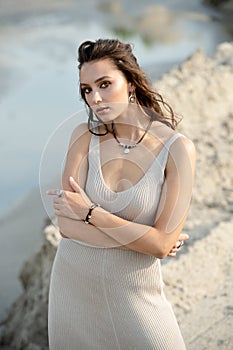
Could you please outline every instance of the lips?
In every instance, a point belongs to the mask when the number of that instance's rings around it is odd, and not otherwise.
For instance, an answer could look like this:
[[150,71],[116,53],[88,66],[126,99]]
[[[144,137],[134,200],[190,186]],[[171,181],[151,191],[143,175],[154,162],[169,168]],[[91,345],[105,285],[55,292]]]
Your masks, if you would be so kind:
[[100,106],[102,107],[98,107],[95,111],[96,114],[100,114],[101,115],[106,113],[109,112],[110,108],[107,106]]

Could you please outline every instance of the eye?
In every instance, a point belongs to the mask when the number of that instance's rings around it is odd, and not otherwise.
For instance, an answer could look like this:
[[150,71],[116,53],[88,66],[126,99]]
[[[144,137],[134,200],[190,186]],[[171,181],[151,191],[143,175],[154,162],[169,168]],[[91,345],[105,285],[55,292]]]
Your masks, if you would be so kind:
[[81,89],[84,94],[89,94],[91,92],[91,88],[87,87],[85,88],[83,88]]
[[108,87],[111,83],[109,81],[105,81],[100,84],[100,88],[104,88],[103,89]]

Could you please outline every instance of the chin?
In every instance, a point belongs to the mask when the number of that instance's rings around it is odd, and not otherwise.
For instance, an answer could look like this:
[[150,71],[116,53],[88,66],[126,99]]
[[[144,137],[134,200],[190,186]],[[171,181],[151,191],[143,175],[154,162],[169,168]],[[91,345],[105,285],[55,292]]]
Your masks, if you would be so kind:
[[126,111],[126,106],[120,103],[116,103],[116,104],[105,106],[100,106],[96,108],[95,108],[94,112],[98,119],[100,119],[102,122],[107,123],[111,122],[115,120],[120,116]]

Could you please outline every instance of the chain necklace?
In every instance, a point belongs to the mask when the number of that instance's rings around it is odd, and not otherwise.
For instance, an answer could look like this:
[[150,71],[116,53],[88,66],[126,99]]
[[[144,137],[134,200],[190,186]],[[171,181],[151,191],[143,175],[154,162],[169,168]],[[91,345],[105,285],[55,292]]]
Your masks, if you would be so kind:
[[117,138],[114,126],[114,122],[112,120],[112,132],[115,139],[119,145],[120,147],[124,148],[124,153],[127,154],[129,153],[131,149],[136,147],[143,139],[147,133],[150,128],[151,124],[152,124],[152,120],[149,121],[151,122],[149,122],[147,127],[144,133],[139,140],[135,143],[131,145],[128,145],[124,144]]

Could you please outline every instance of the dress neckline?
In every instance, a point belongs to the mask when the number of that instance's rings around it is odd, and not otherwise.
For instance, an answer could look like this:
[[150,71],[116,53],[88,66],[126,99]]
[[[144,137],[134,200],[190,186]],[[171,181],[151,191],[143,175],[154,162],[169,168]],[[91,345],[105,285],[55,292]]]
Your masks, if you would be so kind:
[[[106,183],[102,172],[101,159],[100,144],[100,140],[98,136],[97,141],[97,150],[98,154],[97,154],[99,173],[103,184],[106,189],[113,194],[117,195],[121,195],[125,194],[136,187],[140,185],[147,175],[150,172],[154,165],[161,156],[161,154],[165,151],[167,151],[166,154],[168,157],[168,152],[171,144],[172,144],[174,138],[174,142],[175,141],[177,137],[181,136],[181,134],[180,133],[176,133],[166,140],[158,154],[155,157],[151,164],[140,179],[133,185],[128,188],[128,189],[121,191],[113,191]],[[92,135],[92,137],[97,137],[94,135]],[[165,164],[163,165],[166,165],[166,161]],[[162,168],[162,163],[161,166]]]

